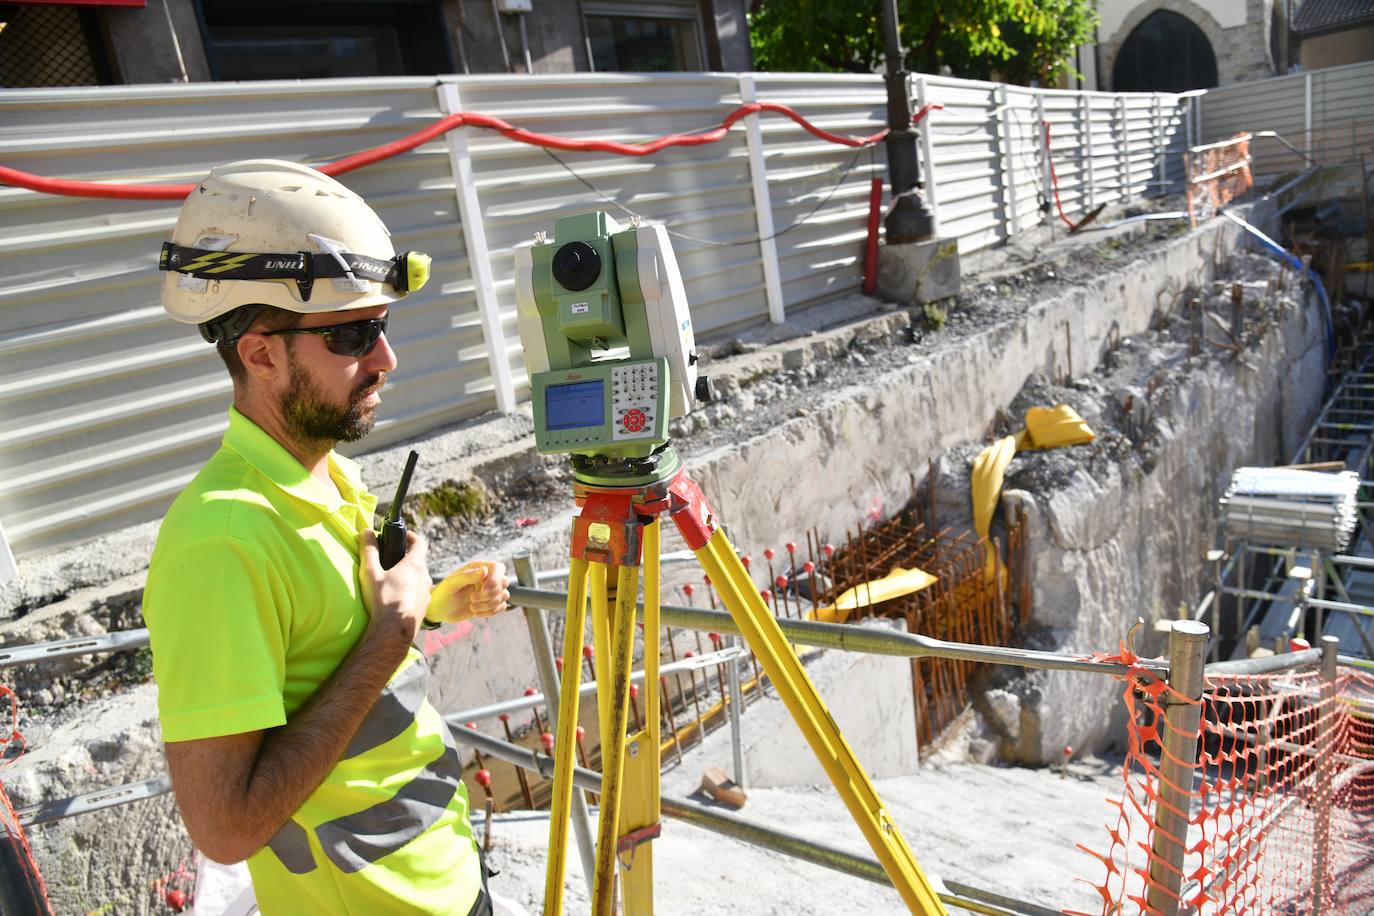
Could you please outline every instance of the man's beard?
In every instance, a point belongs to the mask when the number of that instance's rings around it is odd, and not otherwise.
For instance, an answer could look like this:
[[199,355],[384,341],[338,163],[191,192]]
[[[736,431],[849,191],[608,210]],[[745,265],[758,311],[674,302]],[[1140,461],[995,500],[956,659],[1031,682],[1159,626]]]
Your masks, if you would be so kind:
[[375,407],[362,405],[363,400],[372,392],[380,389],[386,382],[386,373],[378,373],[365,379],[354,392],[345,406],[329,402],[317,384],[300,365],[292,361],[290,368],[290,385],[282,400],[282,411],[289,435],[301,442],[328,443],[330,448],[335,443],[356,441],[369,433],[375,425]]

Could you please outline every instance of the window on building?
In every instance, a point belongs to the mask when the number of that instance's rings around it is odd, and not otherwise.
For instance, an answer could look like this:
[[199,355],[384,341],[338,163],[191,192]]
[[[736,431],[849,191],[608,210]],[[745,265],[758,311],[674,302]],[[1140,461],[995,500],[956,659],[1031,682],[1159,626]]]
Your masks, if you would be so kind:
[[1118,55],[1112,71],[1112,91],[1153,91],[1178,92],[1200,88],[1210,88],[1218,85],[1216,57],[1209,41],[1201,29],[1185,16],[1167,10],[1158,10],[1147,17],[1129,34]]
[[200,0],[207,56],[215,80],[243,80],[420,75],[453,72],[440,5],[432,0],[413,2],[369,2],[298,0]]
[[604,1],[583,2],[583,11],[590,56],[595,71],[698,71],[704,69],[703,39],[697,5],[691,2],[625,3]]
[[13,88],[94,85],[110,82],[108,63],[93,12],[63,5],[28,5],[0,3],[0,87]]

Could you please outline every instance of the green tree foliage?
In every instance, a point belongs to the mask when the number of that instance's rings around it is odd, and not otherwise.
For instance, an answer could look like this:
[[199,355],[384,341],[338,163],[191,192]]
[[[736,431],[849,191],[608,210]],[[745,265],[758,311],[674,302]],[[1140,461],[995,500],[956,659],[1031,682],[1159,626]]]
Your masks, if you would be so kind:
[[[1097,19],[1092,0],[945,0],[936,4],[921,0],[898,0],[902,42],[907,51],[906,66],[916,72],[937,73],[944,64],[957,76],[983,79],[998,78],[1011,82],[1048,84],[1073,71],[1072,49],[1091,39]],[[782,71],[873,72],[884,64],[879,0],[752,0],[749,18],[755,63],[760,69]]]

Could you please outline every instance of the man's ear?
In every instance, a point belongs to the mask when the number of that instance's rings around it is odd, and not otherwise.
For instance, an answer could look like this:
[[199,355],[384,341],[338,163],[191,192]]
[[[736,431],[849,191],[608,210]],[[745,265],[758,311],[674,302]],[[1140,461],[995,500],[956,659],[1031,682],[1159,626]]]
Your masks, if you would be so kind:
[[250,377],[270,383],[286,375],[288,369],[287,365],[286,342],[282,337],[276,336],[270,337],[260,333],[251,332],[243,334],[235,345],[239,358]]

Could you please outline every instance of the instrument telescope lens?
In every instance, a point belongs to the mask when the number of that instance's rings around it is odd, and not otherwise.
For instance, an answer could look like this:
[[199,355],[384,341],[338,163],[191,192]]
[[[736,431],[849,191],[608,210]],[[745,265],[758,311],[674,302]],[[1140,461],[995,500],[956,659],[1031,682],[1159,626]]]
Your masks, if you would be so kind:
[[551,266],[554,278],[561,286],[570,291],[581,291],[592,285],[597,279],[601,271],[601,258],[595,249],[583,241],[573,241],[564,245],[554,253]]

